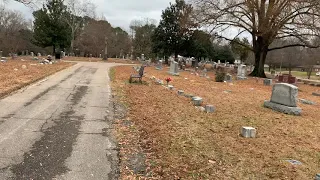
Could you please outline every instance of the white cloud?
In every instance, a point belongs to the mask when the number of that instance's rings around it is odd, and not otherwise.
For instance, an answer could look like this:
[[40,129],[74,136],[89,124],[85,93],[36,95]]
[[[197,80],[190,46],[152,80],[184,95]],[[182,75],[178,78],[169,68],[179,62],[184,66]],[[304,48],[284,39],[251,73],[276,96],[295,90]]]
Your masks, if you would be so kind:
[[[114,26],[118,26],[127,30],[129,29],[130,22],[135,19],[141,19],[148,18],[157,20],[159,22],[163,10],[168,7],[170,2],[174,2],[176,0],[92,0],[91,2],[95,4],[97,8],[97,17],[105,16],[108,21]],[[26,19],[32,19],[32,9],[14,1],[15,0],[7,0],[6,7],[12,9],[20,11],[24,15]]]

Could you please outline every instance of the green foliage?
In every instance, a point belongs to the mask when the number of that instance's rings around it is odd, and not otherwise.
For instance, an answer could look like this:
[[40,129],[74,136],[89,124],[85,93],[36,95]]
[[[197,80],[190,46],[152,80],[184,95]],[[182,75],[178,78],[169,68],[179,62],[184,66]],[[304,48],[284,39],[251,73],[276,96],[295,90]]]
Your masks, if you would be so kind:
[[218,82],[224,82],[226,74],[225,72],[218,72],[220,71],[216,72],[216,74],[215,81]]
[[66,14],[66,7],[63,3],[63,0],[53,0],[47,2],[47,4],[43,6],[43,8],[33,13],[34,19],[34,37],[35,43],[39,46],[44,47],[53,46],[54,50],[57,48],[62,48],[60,49],[66,48],[70,46],[71,38],[71,29],[67,24],[65,20]]
[[247,59],[249,55],[250,50],[249,47],[251,46],[247,38],[243,38],[242,40],[238,38],[235,38],[234,40],[230,42],[230,45],[233,52],[239,57],[242,62],[245,62]]
[[155,30],[155,32],[152,38],[153,44],[153,52],[158,53],[165,55],[170,55],[174,53],[176,56],[180,53],[183,52],[186,47],[187,42],[192,34],[192,28],[196,27],[191,21],[192,6],[188,4],[183,0],[176,0],[175,4],[170,4],[170,7],[166,8],[162,13],[162,19],[159,24],[159,25]]
[[225,45],[226,46],[215,45],[214,48],[214,58],[212,59],[216,60],[214,61],[221,60],[221,62],[222,62],[226,61],[230,63],[234,63],[235,60],[231,50],[230,47],[231,46]]
[[188,43],[189,43],[188,46],[189,46],[188,51],[184,54],[187,56],[191,56],[197,58],[209,58],[213,59],[214,57],[214,48],[212,40],[211,35],[203,31],[199,30],[195,30],[190,39]]

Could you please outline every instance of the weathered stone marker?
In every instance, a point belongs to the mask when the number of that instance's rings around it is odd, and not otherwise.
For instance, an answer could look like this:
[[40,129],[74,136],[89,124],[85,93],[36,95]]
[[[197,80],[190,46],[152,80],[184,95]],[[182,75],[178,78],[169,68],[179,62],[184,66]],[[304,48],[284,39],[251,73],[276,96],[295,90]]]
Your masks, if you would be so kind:
[[205,111],[208,113],[212,113],[216,110],[215,109],[213,105],[206,105],[205,107]]
[[247,79],[246,74],[247,69],[246,71],[246,65],[240,65],[238,68],[237,79],[239,80],[243,80]]
[[317,93],[315,92],[311,94],[314,96],[320,96],[320,93]]
[[170,65],[170,69],[169,74],[176,76],[179,76],[178,65],[178,63],[174,61],[172,61]]
[[183,95],[184,93],[184,91],[182,90],[178,90],[178,95]]
[[256,136],[256,129],[252,127],[242,127],[241,131],[241,135],[246,138],[255,138]]
[[174,86],[170,85],[168,85],[168,89],[171,90],[173,90]]
[[275,84],[273,87],[271,100],[269,101],[265,101],[264,106],[273,110],[287,114],[296,115],[300,115],[302,110],[301,109],[297,107],[297,103],[298,89],[296,86],[289,84],[285,83],[281,83],[279,84]]
[[271,86],[272,84],[272,79],[264,79],[264,85],[267,86]]
[[193,97],[192,100],[194,105],[197,106],[201,106],[201,105],[203,101],[204,100],[200,97]]
[[226,80],[226,82],[232,82],[232,75],[228,74],[227,74],[225,78]]

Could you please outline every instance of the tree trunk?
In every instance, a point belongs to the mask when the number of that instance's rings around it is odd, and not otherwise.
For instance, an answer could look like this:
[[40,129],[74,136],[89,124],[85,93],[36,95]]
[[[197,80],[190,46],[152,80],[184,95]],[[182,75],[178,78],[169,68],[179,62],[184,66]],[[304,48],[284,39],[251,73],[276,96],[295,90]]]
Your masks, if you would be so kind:
[[291,75],[292,68],[291,63],[290,61],[289,66],[289,75]]
[[311,77],[312,72],[313,68],[311,65],[308,69],[307,76],[308,74],[308,79],[312,78]]
[[266,59],[268,51],[268,45],[263,38],[264,37],[258,37],[258,38],[254,45],[255,63],[255,67],[251,74],[249,76],[259,77],[263,78],[267,78],[266,77],[264,69],[264,66]]

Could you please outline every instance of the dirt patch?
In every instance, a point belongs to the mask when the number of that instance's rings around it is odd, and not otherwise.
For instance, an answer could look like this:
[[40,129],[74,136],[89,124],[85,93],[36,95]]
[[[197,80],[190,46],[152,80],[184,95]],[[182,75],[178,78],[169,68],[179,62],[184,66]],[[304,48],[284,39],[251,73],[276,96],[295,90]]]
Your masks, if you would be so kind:
[[0,98],[4,97],[10,93],[23,87],[31,84],[47,76],[51,75],[56,72],[64,69],[73,65],[73,63],[69,63],[61,62],[51,65],[42,65],[38,64],[38,61],[28,61],[14,60],[10,60],[5,63],[0,63],[0,80],[1,78],[0,87]]
[[[315,87],[299,84],[299,98],[307,99],[316,102],[317,105],[298,104],[303,110],[302,116],[292,116],[279,113],[263,107],[263,102],[270,99],[272,86],[263,86],[263,79],[250,78],[247,80],[230,83],[214,83],[214,74],[209,72],[209,79],[193,75],[189,72],[183,72],[177,77],[173,77],[167,73],[168,69],[157,71],[152,66],[146,69],[148,85],[127,84],[127,80],[131,72],[130,67],[116,67],[115,79],[113,85],[116,89],[117,94],[121,94],[121,101],[127,105],[129,112],[126,119],[131,122],[127,128],[123,125],[118,128],[119,135],[121,140],[121,158],[127,160],[126,152],[131,150],[131,141],[138,143],[146,155],[147,177],[156,177],[166,179],[216,179],[312,179],[319,170],[320,166],[319,160],[320,154],[319,133],[320,122],[319,105],[320,101],[318,97],[313,97],[312,92],[320,92],[319,87]],[[176,95],[179,89],[184,90],[186,94],[191,94],[202,97],[205,104],[211,104],[215,106],[216,112],[212,114],[206,114],[196,109],[188,98]],[[255,139],[245,139],[239,136],[241,126],[252,126],[256,128],[259,136]],[[175,87],[174,91],[167,90],[148,79],[151,75],[163,80],[167,77],[173,78],[171,84]],[[290,159],[301,161],[302,165],[292,165],[286,161]],[[123,170],[122,175],[128,173]],[[135,177],[139,175],[130,175]]]

